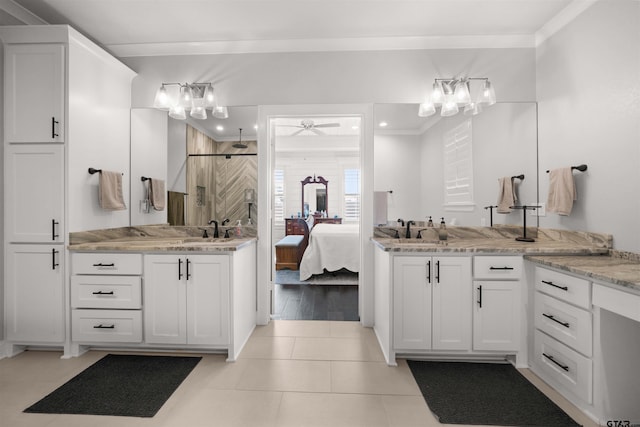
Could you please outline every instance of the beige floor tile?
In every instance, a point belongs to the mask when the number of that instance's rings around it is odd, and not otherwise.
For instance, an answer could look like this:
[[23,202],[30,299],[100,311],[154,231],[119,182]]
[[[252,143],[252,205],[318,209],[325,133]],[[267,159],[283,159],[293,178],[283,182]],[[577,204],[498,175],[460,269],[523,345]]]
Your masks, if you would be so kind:
[[300,337],[296,339],[293,351],[292,358],[299,360],[340,360],[363,361],[371,361],[376,359],[377,353],[372,351],[365,340],[361,338],[332,338],[322,337],[312,338]]
[[331,362],[331,392],[336,393],[351,393],[393,395],[408,395],[421,396],[420,391],[405,361],[400,360],[397,367],[391,367],[382,362],[347,362],[335,361]]
[[281,392],[251,391],[202,390],[189,396],[189,398],[173,409],[167,418],[161,425],[165,427],[208,427],[213,426],[236,427],[242,426],[251,427],[268,427],[276,425],[276,417],[279,409],[282,396]]
[[278,427],[364,427],[384,427],[388,425],[384,408],[380,396],[306,393],[284,393],[281,404],[277,422]]
[[363,327],[360,322],[352,321],[330,321],[330,333],[331,337],[361,337],[374,332],[372,328]]
[[252,358],[275,359],[290,359],[292,354],[293,349],[296,338],[294,337],[283,337],[275,336],[271,337],[257,336],[252,336],[247,343],[245,347],[240,354],[240,358]]
[[387,416],[388,422],[390,427],[433,427],[441,425],[429,409],[422,396],[382,396],[382,400]]
[[272,320],[269,325],[256,327],[256,328],[251,336],[277,336],[300,337],[331,337],[331,324],[327,321],[314,321],[292,320]]
[[247,390],[296,391],[303,392],[329,392],[331,387],[330,362],[320,361],[280,360],[258,359],[243,359],[246,366],[236,389]]

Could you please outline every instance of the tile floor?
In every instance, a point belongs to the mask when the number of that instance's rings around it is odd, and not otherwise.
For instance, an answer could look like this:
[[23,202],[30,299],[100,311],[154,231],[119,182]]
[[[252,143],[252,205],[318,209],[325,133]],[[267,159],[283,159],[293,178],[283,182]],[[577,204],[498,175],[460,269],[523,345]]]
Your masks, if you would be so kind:
[[[372,329],[363,328],[356,322],[320,321],[293,321],[275,320],[268,325],[256,329],[238,361],[226,364],[222,355],[207,355],[153,418],[139,418],[79,415],[25,414],[22,410],[52,391],[106,354],[100,351],[91,351],[81,357],[62,361],[58,352],[28,351],[13,358],[0,360],[0,426],[5,427],[20,427],[24,426],[55,427],[159,426],[164,427],[237,426],[312,427],[439,426],[424,401],[405,361],[399,359],[399,367],[386,367]],[[561,407],[586,427],[596,426],[565,400],[525,369],[524,374]]]

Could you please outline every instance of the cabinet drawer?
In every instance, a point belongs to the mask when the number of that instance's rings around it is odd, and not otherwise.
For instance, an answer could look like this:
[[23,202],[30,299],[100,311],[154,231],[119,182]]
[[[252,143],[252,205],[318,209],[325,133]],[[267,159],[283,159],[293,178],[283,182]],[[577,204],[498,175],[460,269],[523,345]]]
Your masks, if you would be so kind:
[[589,309],[590,305],[591,286],[589,281],[540,267],[536,267],[535,272],[536,289],[550,295],[573,304]]
[[491,280],[502,279],[516,280],[520,279],[522,272],[522,258],[518,256],[474,256],[474,279],[487,279]]
[[535,307],[535,326],[558,340],[588,357],[592,357],[592,314],[588,311],[571,305],[542,293],[536,292]]
[[74,253],[72,256],[72,274],[126,275],[138,275],[142,274],[142,254],[104,253]]
[[534,362],[543,372],[549,381],[558,384],[591,405],[593,392],[592,367],[592,360],[582,355],[541,332],[536,329],[534,341]]
[[99,276],[80,275],[71,277],[71,308],[137,309],[141,308],[141,276]]
[[142,318],[140,310],[89,310],[77,309],[72,311],[72,340],[78,342],[115,342],[138,343],[142,342]]

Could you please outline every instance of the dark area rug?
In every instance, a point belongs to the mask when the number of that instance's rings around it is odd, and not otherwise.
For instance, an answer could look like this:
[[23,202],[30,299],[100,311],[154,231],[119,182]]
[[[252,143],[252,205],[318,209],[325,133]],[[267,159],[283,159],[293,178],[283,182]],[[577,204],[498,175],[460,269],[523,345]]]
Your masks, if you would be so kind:
[[495,425],[507,426],[572,427],[579,425],[523,376],[511,364],[413,361],[409,360],[408,364],[430,409],[443,424]]
[[53,392],[24,411],[31,413],[80,414],[140,417],[153,417],[162,406],[198,363],[202,357],[143,356],[129,355],[115,355],[109,354],[92,365]]

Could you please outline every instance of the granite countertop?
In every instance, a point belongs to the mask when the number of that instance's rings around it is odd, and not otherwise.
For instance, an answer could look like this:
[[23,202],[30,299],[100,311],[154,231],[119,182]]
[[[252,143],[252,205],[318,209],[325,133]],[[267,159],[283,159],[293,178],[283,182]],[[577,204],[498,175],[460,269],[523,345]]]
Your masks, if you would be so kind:
[[613,255],[605,256],[525,256],[525,259],[540,264],[588,277],[593,279],[615,284],[635,291],[640,292],[640,262],[637,258],[631,257],[617,256],[616,251],[612,251]]
[[426,252],[449,253],[485,253],[508,254],[546,254],[569,255],[589,255],[608,254],[609,248],[587,243],[580,243],[573,241],[540,239],[533,242],[522,242],[509,238],[495,238],[449,239],[442,243],[438,241],[414,239],[399,239],[375,237],[371,239],[379,248],[389,252]]
[[208,238],[188,237],[184,238],[170,237],[165,238],[151,237],[131,237],[133,238],[116,239],[74,244],[68,246],[69,251],[106,251],[129,252],[170,252],[179,251],[202,252],[208,253],[215,252],[225,252],[236,251],[256,240],[256,237],[238,238]]

